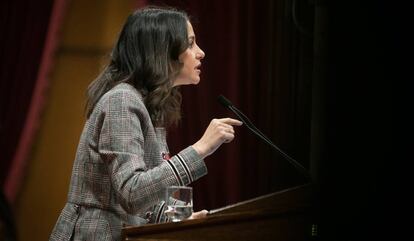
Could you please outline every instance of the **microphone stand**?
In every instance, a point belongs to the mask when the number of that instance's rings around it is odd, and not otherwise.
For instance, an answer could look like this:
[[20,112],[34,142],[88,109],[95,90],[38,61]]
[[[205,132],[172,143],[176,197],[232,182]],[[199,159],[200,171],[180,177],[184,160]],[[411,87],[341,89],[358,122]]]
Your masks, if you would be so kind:
[[232,111],[245,125],[251,131],[262,140],[266,142],[269,145],[275,150],[281,154],[284,158],[306,177],[306,178],[311,179],[309,172],[299,163],[294,159],[287,154],[278,147],[266,136],[257,128],[256,128],[250,120],[228,100],[223,96],[221,94],[218,98],[218,101],[225,107]]

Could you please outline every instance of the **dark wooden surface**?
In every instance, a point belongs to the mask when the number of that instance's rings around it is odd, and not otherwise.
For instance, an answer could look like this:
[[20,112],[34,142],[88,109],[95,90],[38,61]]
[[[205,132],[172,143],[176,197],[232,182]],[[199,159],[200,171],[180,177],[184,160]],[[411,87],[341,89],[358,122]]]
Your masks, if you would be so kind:
[[122,229],[123,236],[123,240],[145,241],[152,240],[193,240],[191,241],[215,240],[307,240],[310,235],[311,223],[310,212],[311,214],[311,189],[310,185],[306,185],[266,195],[215,210],[205,218],[185,221],[174,223],[154,224],[150,224],[138,227],[126,227]]

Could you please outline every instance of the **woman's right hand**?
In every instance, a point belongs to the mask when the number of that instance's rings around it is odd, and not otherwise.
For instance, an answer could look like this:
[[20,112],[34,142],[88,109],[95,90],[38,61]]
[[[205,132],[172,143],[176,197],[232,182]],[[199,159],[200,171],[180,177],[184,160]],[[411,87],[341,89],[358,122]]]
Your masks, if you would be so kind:
[[204,158],[210,155],[220,147],[224,143],[228,143],[232,141],[235,136],[235,132],[233,126],[239,126],[243,124],[241,121],[235,119],[229,118],[223,118],[221,119],[213,119],[210,123],[206,130],[201,139],[194,144],[193,147],[198,153],[202,158]]

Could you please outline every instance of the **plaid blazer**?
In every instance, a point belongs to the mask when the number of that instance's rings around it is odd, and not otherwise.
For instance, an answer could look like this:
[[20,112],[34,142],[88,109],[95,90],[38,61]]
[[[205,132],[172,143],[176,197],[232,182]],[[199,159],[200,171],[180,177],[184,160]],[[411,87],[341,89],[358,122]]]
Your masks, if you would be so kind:
[[143,100],[142,95],[131,85],[122,83],[110,90],[100,99],[86,123],[81,136],[74,162],[67,202],[64,207],[50,236],[50,240],[62,241],[69,240],[121,240],[121,228],[125,225],[141,225],[149,223],[165,222],[164,209],[164,193],[165,187],[173,185],[187,185],[208,173],[205,163],[191,145],[169,159],[165,128],[154,128]]

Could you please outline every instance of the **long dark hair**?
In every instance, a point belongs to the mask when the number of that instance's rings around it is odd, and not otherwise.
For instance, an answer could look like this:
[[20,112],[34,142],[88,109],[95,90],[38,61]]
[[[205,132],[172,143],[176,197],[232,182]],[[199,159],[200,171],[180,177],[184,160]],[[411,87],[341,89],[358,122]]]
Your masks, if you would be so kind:
[[89,86],[87,92],[87,100],[86,111],[88,119],[95,105],[104,94],[116,85],[123,82],[129,83],[139,90],[143,96],[145,104],[149,112],[152,121],[155,126],[168,126],[172,124],[176,124],[181,118],[181,95],[177,87],[173,87],[173,81],[182,67],[182,63],[179,62],[179,55],[188,48],[187,23],[189,19],[186,13],[172,8],[161,8],[151,6],[136,11],[129,16],[120,34],[117,42],[112,51],[109,62],[101,73]]

